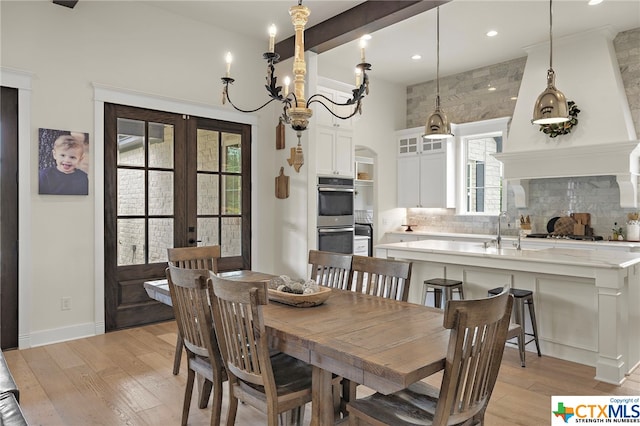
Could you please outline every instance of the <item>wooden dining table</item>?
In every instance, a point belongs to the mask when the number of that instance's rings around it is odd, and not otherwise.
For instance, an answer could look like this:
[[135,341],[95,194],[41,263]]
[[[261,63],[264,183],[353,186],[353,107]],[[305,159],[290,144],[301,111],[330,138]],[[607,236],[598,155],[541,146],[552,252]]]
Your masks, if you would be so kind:
[[[308,363],[313,366],[312,391],[312,414],[311,425],[335,425],[332,386],[332,373],[385,394],[395,392],[444,368],[449,335],[449,331],[442,326],[443,312],[439,309],[348,291],[333,289],[331,294],[323,304],[306,308],[299,308],[272,301],[263,308],[264,320],[274,348]],[[145,282],[145,287],[151,297],[164,303],[170,302],[169,290],[165,280]],[[259,281],[269,280],[273,275],[250,271],[237,271],[220,274],[226,278]]]

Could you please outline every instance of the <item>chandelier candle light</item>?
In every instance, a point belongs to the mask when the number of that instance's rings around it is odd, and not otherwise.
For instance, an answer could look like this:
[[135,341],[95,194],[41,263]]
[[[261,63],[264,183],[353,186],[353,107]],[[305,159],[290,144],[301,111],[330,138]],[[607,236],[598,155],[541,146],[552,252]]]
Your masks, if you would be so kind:
[[[348,119],[361,112],[362,106],[362,99],[369,94],[369,82],[367,73],[371,68],[371,64],[365,62],[365,46],[362,40],[360,45],[361,61],[356,67],[359,72],[356,86],[352,91],[352,98],[343,103],[337,103],[321,94],[315,94],[305,100],[305,85],[306,65],[304,57],[304,31],[310,11],[307,7],[302,5],[302,0],[298,0],[298,5],[290,7],[289,13],[295,30],[295,48],[293,62],[294,87],[292,92],[289,91],[290,78],[285,76],[284,87],[278,85],[274,65],[279,62],[280,55],[274,51],[276,30],[273,24],[269,29],[269,50],[262,56],[267,62],[266,90],[271,99],[257,108],[250,110],[245,110],[238,107],[231,101],[229,94],[229,85],[235,81],[230,75],[231,54],[227,52],[227,71],[226,76],[222,78],[223,87],[222,96],[222,104],[229,102],[236,110],[246,113],[254,113],[274,101],[280,101],[283,105],[283,113],[281,119],[292,127],[297,133],[298,145],[300,145],[301,132],[307,129],[312,112],[310,105],[318,102],[334,116],[340,119]],[[339,115],[333,111],[332,105],[339,106],[353,106],[353,110],[346,115]]]

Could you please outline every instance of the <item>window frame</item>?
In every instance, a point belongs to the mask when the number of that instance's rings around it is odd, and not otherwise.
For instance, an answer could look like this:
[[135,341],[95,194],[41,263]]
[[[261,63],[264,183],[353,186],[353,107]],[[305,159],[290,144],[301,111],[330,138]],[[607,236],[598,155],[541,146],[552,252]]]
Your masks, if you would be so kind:
[[[469,212],[467,208],[467,181],[468,177],[467,168],[467,142],[470,140],[489,137],[502,137],[502,153],[508,145],[508,127],[512,117],[503,117],[494,119],[452,125],[456,140],[457,169],[456,190],[456,214],[463,216],[496,216],[499,212],[488,211],[482,212]],[[501,205],[499,210],[505,210],[507,203],[507,188],[504,176],[504,168],[502,168],[500,180],[501,184]]]

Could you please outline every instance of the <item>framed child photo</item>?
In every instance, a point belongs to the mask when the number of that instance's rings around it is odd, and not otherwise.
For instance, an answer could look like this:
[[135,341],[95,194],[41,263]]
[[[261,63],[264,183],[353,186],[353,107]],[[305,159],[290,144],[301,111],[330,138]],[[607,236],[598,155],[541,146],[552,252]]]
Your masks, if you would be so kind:
[[88,195],[89,147],[89,133],[39,128],[39,194],[66,195]]

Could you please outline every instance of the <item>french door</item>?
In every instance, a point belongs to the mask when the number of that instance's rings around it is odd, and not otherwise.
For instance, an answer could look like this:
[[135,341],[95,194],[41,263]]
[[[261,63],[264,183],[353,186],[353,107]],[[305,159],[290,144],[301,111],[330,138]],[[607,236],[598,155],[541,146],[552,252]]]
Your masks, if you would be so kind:
[[18,348],[18,183],[17,179],[18,173],[18,90],[14,88],[2,87],[0,94],[0,216],[0,349]]
[[220,270],[247,269],[251,268],[250,249],[250,126],[241,124],[105,103],[105,317],[107,331],[173,318],[173,311],[168,307],[150,299],[143,288],[144,281],[164,277],[167,264],[167,248],[202,245],[220,245],[222,256],[219,263]]

